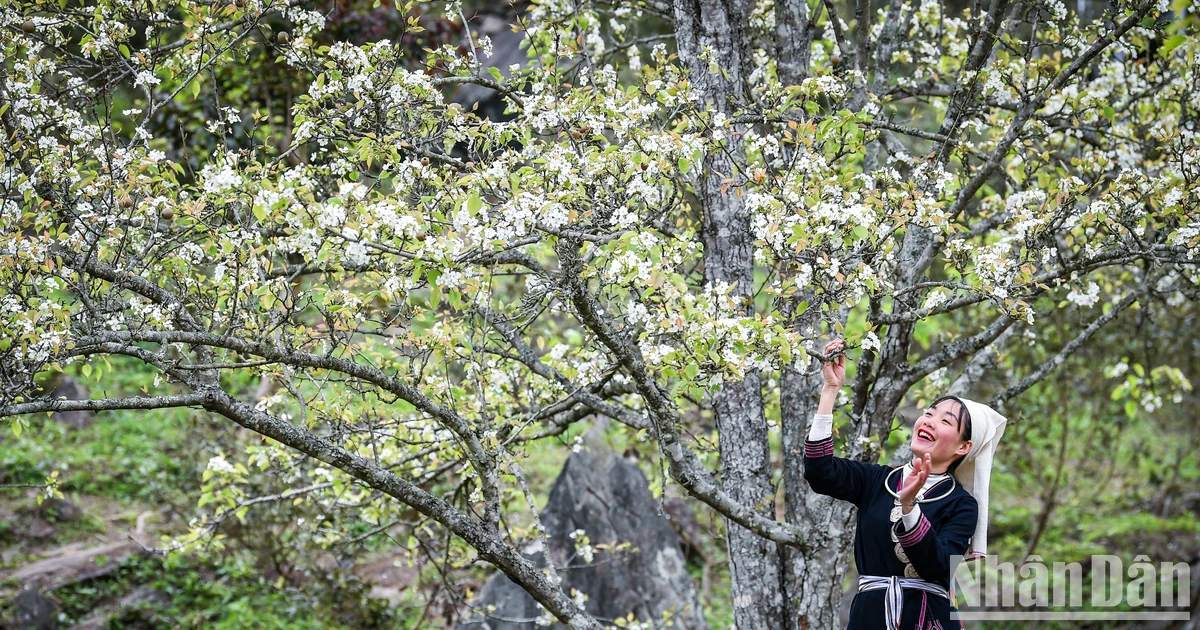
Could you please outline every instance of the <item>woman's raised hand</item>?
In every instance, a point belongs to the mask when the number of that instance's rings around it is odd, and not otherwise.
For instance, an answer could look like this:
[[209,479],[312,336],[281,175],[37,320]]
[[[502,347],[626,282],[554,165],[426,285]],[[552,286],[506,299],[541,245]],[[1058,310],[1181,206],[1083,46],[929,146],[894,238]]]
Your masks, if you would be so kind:
[[918,493],[924,485],[932,468],[931,454],[926,453],[923,458],[914,458],[912,472],[904,480],[898,497],[904,507],[903,512],[908,513],[914,503]]
[[[831,361],[824,362],[822,366],[822,375],[826,389],[840,389],[844,385],[846,368],[845,364],[846,360],[846,356],[843,353]],[[826,356],[843,349],[845,342],[841,339],[834,339],[826,344],[824,351]]]

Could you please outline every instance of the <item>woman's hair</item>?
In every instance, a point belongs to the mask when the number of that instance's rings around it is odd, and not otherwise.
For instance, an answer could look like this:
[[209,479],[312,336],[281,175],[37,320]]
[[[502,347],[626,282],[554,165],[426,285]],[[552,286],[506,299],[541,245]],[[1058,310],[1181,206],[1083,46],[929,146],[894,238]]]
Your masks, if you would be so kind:
[[[935,407],[942,402],[950,399],[959,404],[960,437],[965,440],[970,439],[972,428],[972,423],[970,414],[965,404],[958,397],[946,395],[939,398],[930,405],[930,408]],[[952,475],[965,458],[967,454],[964,454],[951,463],[946,472]]]

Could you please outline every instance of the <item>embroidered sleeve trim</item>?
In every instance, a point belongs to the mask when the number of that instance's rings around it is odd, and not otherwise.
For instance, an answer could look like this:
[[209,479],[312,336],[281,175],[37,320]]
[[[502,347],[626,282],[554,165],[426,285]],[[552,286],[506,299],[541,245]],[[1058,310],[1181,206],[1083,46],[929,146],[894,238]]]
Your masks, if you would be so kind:
[[898,536],[898,540],[902,546],[907,547],[913,546],[921,541],[931,528],[931,524],[926,517],[922,515],[915,528],[910,532]]
[[814,442],[806,441],[804,445],[804,457],[811,458],[830,456],[834,455],[834,442],[832,436],[825,439]]

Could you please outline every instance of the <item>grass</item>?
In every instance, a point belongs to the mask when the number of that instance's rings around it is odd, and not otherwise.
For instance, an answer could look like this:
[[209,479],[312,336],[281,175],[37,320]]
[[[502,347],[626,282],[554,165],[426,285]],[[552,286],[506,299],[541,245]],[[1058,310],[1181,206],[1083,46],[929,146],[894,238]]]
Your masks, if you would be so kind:
[[[366,620],[374,627],[389,627],[403,622],[377,606],[373,611],[376,617],[349,624],[338,621],[336,612],[314,604],[312,594],[293,588],[269,583],[259,574],[234,557],[220,564],[208,564],[194,557],[185,556],[171,560],[149,557],[134,557],[125,562],[110,579],[84,582],[57,589],[49,595],[58,607],[60,624],[66,626],[77,623],[112,605],[140,584],[158,590],[160,595],[141,604],[121,609],[114,608],[107,627],[139,627],[295,629],[336,629],[360,626]],[[0,621],[12,613],[0,607]]]
[[194,455],[190,428],[192,424],[187,410],[156,410],[152,411],[115,411],[98,414],[91,426],[74,432],[53,421],[46,421],[41,427],[7,439],[6,449],[0,455],[0,477],[3,483],[41,483],[55,471],[59,472],[59,489],[66,494],[77,493],[126,501],[161,501],[165,493],[174,493],[195,485],[201,472],[190,456]]

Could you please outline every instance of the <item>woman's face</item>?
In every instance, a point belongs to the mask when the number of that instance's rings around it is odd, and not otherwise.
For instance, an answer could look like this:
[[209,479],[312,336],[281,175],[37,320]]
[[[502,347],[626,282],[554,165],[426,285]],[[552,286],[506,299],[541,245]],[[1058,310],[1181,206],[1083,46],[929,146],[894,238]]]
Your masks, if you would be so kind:
[[916,457],[923,457],[927,453],[931,456],[934,472],[945,472],[952,462],[969,451],[972,445],[971,441],[962,439],[962,430],[961,405],[953,400],[943,400],[937,406],[928,408],[915,422],[911,445],[911,450]]

